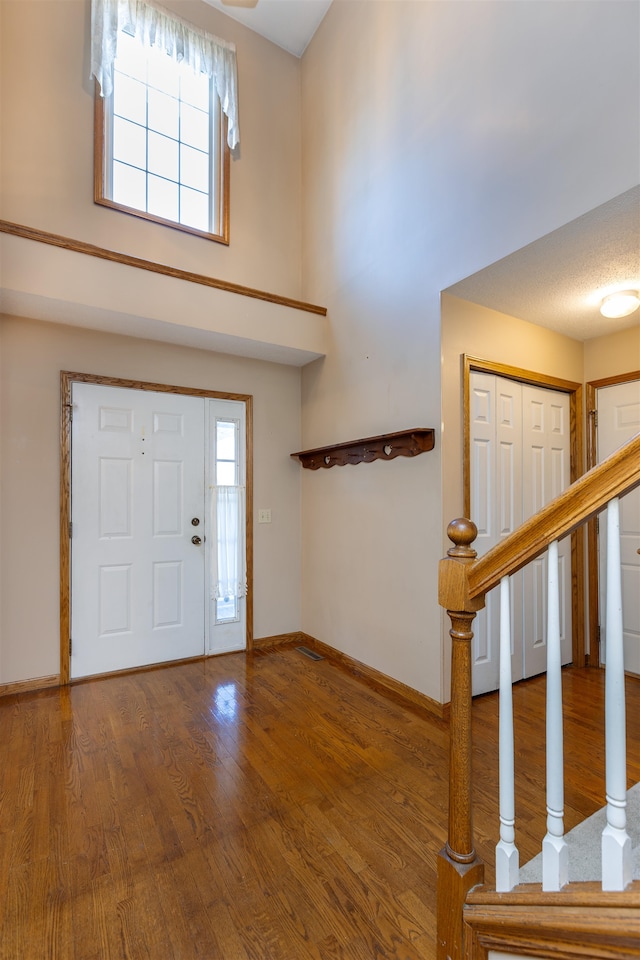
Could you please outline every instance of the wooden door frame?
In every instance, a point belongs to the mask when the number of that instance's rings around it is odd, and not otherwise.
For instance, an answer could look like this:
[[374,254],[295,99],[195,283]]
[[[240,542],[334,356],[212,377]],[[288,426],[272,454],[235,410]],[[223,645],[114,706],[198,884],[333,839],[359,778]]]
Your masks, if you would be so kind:
[[[496,375],[511,380],[542,388],[563,392],[569,395],[570,409],[570,483],[574,482],[583,472],[583,452],[582,429],[583,407],[583,388],[581,383],[562,379],[504,364],[463,354],[463,473],[464,515],[470,518],[471,504],[470,458],[470,376],[472,371]],[[571,534],[572,661],[575,666],[584,666],[590,661],[583,642],[585,621],[584,610],[584,530],[580,528]]]
[[[598,539],[599,518],[595,517],[587,525],[588,610],[590,650],[590,663],[595,666],[600,666],[600,625]],[[597,390],[604,387],[640,380],[640,370],[586,382],[587,433],[586,454],[586,468],[591,470],[597,463]]]
[[68,685],[70,681],[71,595],[71,541],[70,534],[71,512],[71,449],[72,383],[83,383],[214,399],[239,401],[245,403],[246,419],[245,465],[246,479],[246,559],[247,581],[246,610],[246,651],[253,650],[253,397],[249,395],[82,373],[61,371],[60,450],[60,685]]

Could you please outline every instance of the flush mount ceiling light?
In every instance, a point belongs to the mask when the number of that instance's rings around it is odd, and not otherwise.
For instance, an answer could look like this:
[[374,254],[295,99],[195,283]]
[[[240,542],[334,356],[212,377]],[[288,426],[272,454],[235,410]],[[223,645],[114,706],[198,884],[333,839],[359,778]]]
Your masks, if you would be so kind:
[[603,299],[601,304],[600,311],[603,316],[613,319],[627,316],[634,312],[640,305],[640,293],[636,290],[624,290],[610,294]]

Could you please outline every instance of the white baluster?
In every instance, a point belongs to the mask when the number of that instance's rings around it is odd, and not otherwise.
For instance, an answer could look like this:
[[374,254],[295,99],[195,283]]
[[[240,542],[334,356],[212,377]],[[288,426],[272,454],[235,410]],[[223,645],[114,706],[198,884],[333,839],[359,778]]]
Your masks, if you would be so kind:
[[547,833],[543,841],[543,891],[559,891],[568,881],[568,847],[564,837],[563,730],[559,595],[558,552],[557,541],[549,545],[548,558],[547,624],[547,678],[546,729],[547,814]]
[[510,597],[509,577],[503,577],[500,586],[500,654],[499,717],[499,778],[500,800],[500,840],[496,847],[496,891],[505,892],[512,890],[519,882],[519,853],[515,843],[514,756],[514,743],[512,697],[511,648]]
[[622,891],[632,880],[632,860],[631,841],[626,830],[626,746],[625,691],[621,579],[619,523],[619,502],[617,498],[609,503],[607,510],[606,678],[605,683],[605,721],[607,824],[602,833],[602,889],[608,891]]

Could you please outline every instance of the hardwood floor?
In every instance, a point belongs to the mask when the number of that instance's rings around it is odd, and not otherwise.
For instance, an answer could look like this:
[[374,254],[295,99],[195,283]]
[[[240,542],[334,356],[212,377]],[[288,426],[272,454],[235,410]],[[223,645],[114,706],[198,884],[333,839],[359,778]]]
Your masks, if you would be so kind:
[[[65,691],[49,690],[0,698],[0,959],[5,960],[194,960],[424,960],[435,956],[435,857],[444,843],[447,817],[447,724],[391,699],[326,659],[315,663],[289,647],[246,656],[239,654],[78,684]],[[567,829],[603,804],[602,673],[567,669],[564,673]],[[516,686],[518,840],[522,862],[537,853],[544,830],[544,677]],[[496,836],[497,724],[495,695],[487,695],[474,702],[476,836],[479,853],[491,863]],[[628,681],[628,747],[630,780],[640,780],[640,681]]]

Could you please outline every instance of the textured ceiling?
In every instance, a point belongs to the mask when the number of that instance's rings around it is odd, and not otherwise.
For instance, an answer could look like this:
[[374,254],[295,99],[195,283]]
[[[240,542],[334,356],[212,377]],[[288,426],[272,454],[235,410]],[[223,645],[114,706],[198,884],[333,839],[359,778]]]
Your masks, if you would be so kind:
[[258,0],[254,5],[252,0],[208,0],[204,1],[296,56],[300,58],[331,4],[332,0]]
[[640,311],[618,321],[601,317],[599,306],[604,295],[619,289],[640,289],[640,187],[636,187],[488,267],[448,288],[446,292],[475,303],[557,331],[578,340],[586,340],[637,325],[640,333]]

